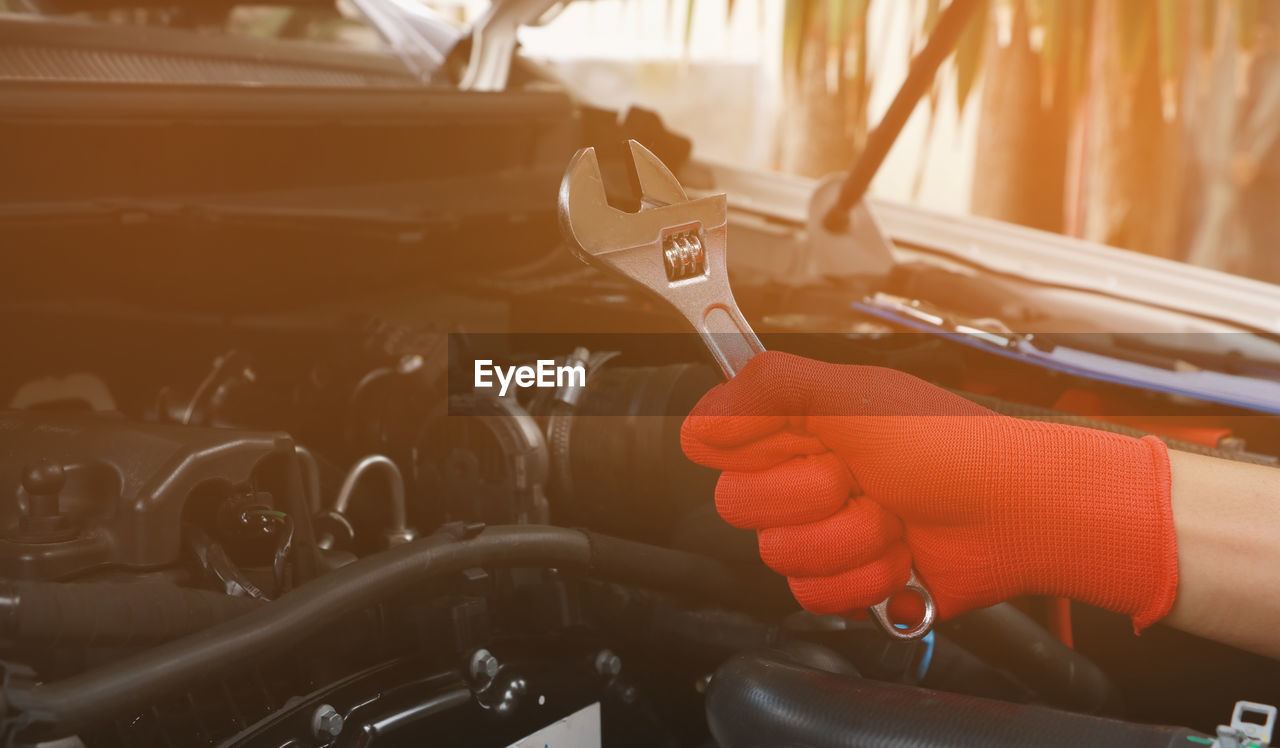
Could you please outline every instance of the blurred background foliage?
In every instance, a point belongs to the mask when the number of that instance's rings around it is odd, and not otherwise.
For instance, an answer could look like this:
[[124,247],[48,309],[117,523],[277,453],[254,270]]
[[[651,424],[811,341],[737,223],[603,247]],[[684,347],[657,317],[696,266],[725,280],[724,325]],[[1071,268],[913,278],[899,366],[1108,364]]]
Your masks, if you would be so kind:
[[[961,110],[978,107],[977,139],[970,199],[973,213],[1280,282],[1280,56],[1276,47],[1280,0],[984,0],[952,55],[950,75],[939,75],[926,101],[930,126],[940,116],[941,86],[955,87],[949,99]],[[918,51],[946,4],[944,0],[785,0],[782,35],[782,112],[779,124],[777,165],[781,170],[816,176],[853,161],[873,124],[867,102],[877,79],[877,60],[867,57],[876,30],[869,21],[876,3],[893,3],[911,16],[914,36],[904,55]],[[928,170],[930,158],[924,157],[917,168]]]

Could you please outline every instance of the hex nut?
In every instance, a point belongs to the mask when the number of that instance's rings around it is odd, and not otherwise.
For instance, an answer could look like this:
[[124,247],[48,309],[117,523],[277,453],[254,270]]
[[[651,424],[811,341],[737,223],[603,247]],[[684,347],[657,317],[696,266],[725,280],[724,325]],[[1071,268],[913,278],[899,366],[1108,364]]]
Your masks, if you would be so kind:
[[328,704],[323,704],[316,708],[312,718],[312,728],[315,738],[328,742],[336,738],[341,734],[344,724],[343,716],[332,706]]
[[472,655],[469,665],[469,670],[473,679],[486,683],[496,677],[499,671],[500,665],[496,657],[491,654],[487,649],[479,649]]
[[610,677],[618,675],[621,671],[622,663],[620,658],[610,650],[606,649],[600,651],[597,655],[594,663],[597,673],[603,676]]

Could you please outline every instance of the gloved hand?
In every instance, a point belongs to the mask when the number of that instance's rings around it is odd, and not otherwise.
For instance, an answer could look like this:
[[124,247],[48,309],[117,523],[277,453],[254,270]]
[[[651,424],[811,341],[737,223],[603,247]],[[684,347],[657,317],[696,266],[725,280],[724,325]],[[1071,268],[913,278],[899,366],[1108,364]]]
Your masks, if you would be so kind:
[[[913,563],[944,619],[1028,593],[1067,597],[1131,616],[1138,630],[1167,615],[1177,589],[1177,554],[1170,495],[1170,467],[1165,445],[1154,437],[1139,439],[1085,428],[1004,417],[903,372],[875,367],[832,365],[777,352],[757,354],[737,376],[707,393],[683,424],[682,445],[690,460],[723,471],[716,490],[717,509],[728,523],[757,531],[761,556],[769,566],[786,577],[800,605],[815,613],[852,614],[903,589]],[[902,594],[890,610],[904,616],[902,601],[918,597]]]

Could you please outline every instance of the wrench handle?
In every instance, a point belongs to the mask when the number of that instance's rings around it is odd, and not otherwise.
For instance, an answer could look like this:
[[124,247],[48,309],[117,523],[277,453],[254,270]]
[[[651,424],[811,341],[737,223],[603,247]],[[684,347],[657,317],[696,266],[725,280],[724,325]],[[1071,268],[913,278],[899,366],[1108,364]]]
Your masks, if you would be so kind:
[[695,327],[727,380],[736,375],[754,355],[764,351],[763,346],[735,304],[731,305],[714,304],[705,309],[700,320],[694,320]]
[[923,598],[925,609],[921,620],[911,627],[899,629],[889,618],[888,607],[893,595],[867,609],[872,620],[887,636],[900,640],[912,640],[921,638],[929,633],[936,619],[936,606],[931,595],[918,576],[913,566],[905,589],[916,593]]

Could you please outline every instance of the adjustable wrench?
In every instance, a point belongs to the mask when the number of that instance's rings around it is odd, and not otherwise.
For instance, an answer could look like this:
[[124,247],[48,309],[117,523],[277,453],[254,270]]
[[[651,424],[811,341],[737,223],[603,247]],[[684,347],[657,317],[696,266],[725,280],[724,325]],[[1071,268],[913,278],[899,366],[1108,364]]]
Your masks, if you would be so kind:
[[[608,204],[594,148],[583,148],[571,159],[559,191],[559,220],[568,245],[579,259],[622,275],[674,306],[693,325],[727,379],[733,377],[763,346],[739,310],[727,277],[727,198],[722,194],[690,200],[679,182],[658,158],[634,140],[628,142],[642,204],[636,214],[617,210]],[[895,626],[888,617],[889,597],[868,609],[871,618],[890,638],[919,639],[930,631],[936,616],[934,601],[913,568],[906,588],[922,596],[926,607],[922,621],[904,630]]]

